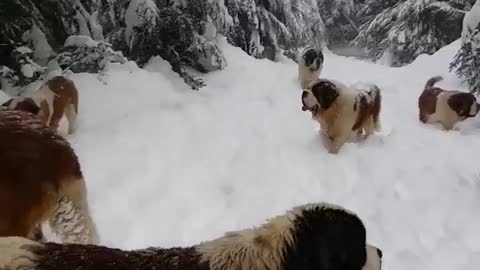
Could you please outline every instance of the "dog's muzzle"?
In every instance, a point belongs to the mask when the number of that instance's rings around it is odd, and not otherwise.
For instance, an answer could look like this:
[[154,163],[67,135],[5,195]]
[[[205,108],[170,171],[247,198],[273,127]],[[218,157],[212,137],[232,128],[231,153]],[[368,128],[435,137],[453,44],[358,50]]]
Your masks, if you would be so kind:
[[480,109],[480,104],[478,103],[473,103],[468,113],[467,117],[474,117],[479,113]]
[[309,66],[309,70],[312,72],[319,70],[321,66],[322,62],[320,58],[318,58]]
[[302,111],[306,111],[310,109],[306,106],[305,102],[305,99],[308,97],[309,93],[307,91],[303,91],[302,94]]

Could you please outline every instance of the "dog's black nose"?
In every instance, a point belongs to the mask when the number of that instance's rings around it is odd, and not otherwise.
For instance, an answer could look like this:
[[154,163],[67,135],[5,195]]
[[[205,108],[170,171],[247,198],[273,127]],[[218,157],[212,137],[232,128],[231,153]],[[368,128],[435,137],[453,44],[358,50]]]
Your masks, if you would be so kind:
[[303,91],[302,94],[302,98],[305,98],[308,94],[308,92],[307,91]]
[[381,249],[377,248],[377,253],[380,259],[382,259],[383,255],[383,251],[382,253]]

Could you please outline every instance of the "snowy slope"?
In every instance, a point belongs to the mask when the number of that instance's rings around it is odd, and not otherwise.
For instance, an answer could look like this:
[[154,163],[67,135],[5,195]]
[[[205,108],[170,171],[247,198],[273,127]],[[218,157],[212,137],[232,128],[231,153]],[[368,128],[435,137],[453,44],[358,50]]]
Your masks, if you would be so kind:
[[[447,66],[459,46],[455,43],[443,49],[434,56],[422,56],[410,66],[396,69],[327,54],[324,75],[350,84],[358,80],[369,80],[380,85],[384,94],[383,124],[391,135],[375,135],[363,144],[347,143],[338,156],[328,154],[319,142],[318,126],[302,109],[296,79],[296,65],[290,61],[279,63],[253,59],[239,49],[223,44],[229,65],[225,70],[209,74],[206,80],[209,86],[199,92],[191,91],[160,59],[153,59],[144,72],[131,65],[113,66],[104,84],[93,75],[81,74],[72,76],[80,90],[80,132],[69,138],[79,155],[88,184],[94,217],[97,221],[102,244],[129,249],[151,246],[189,245],[219,236],[226,231],[252,226],[297,204],[322,201],[340,204],[357,212],[364,221],[368,231],[368,240],[384,249],[384,270],[472,270],[480,267],[480,217],[477,212],[480,202],[480,172],[477,155],[480,149],[480,119],[470,120],[461,125],[461,131],[444,132],[434,127],[421,125],[417,120],[417,97],[430,76],[440,74],[447,75]],[[458,81],[449,75],[443,85],[458,87]]]

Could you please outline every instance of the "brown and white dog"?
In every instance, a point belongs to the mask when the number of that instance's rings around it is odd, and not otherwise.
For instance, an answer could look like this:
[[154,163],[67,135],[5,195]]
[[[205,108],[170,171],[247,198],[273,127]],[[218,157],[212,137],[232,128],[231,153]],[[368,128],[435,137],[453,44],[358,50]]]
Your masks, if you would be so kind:
[[447,130],[453,129],[454,125],[468,118],[476,116],[480,110],[480,106],[473,94],[454,90],[445,90],[434,85],[444,79],[440,76],[429,78],[418,100],[419,114],[419,120],[423,123],[439,123]]
[[310,83],[315,80],[318,79],[323,68],[324,55],[321,49],[306,48],[301,54],[298,60],[298,79],[302,88],[303,89],[307,88]]
[[73,134],[77,127],[78,103],[78,93],[77,89],[72,81],[63,76],[56,76],[50,79],[31,95],[28,97],[16,97],[9,100],[0,106],[4,109],[26,111],[31,113],[38,114],[45,123],[56,131],[57,131],[60,120],[65,115],[69,123],[68,130],[68,134]]
[[341,207],[323,203],[318,204],[309,204],[293,208],[284,214],[273,218],[261,226],[227,233],[220,238],[189,247],[165,248],[152,248],[128,251],[92,245],[82,245],[47,243],[43,244],[16,237],[0,238],[0,269],[17,270],[105,270],[109,269],[124,270],[148,269],[165,270],[283,270],[306,269],[339,270],[381,270],[382,251],[366,242],[366,230],[361,220],[353,213]]
[[96,243],[97,239],[95,226],[90,215],[87,199],[87,191],[85,183],[77,157],[69,143],[42,122],[39,117],[27,112],[8,110],[0,112],[0,236],[19,236],[37,240],[43,238],[40,228],[43,223],[48,222],[53,232],[65,241],[76,243]]
[[380,129],[380,121],[379,116],[381,109],[381,93],[379,88],[375,84],[358,83],[348,87],[337,81],[325,79],[317,79],[310,84],[309,87],[302,92],[302,110],[311,112],[313,118],[319,122],[321,130],[325,132],[329,139],[328,151],[331,153],[337,153],[343,145],[350,137],[353,133],[358,136],[365,132],[363,138],[365,139],[375,131]]

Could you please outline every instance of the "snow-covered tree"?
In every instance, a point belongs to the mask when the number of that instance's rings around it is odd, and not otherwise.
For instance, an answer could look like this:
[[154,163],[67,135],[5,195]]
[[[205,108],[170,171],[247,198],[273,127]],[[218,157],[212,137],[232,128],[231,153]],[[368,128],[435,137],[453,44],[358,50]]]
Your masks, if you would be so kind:
[[0,66],[0,89],[4,92],[10,95],[16,95],[18,92],[15,87],[14,87],[19,79],[18,76],[16,76],[14,71],[6,66]]
[[290,0],[225,0],[225,4],[232,19],[232,24],[227,31],[222,33],[228,37],[229,42],[241,48],[249,54],[259,58],[266,57],[274,61],[278,53],[286,52],[287,55],[296,55],[299,50],[305,46],[309,45],[314,46],[320,46],[324,44],[324,24],[319,12],[317,0],[306,0],[302,1]]
[[465,80],[468,84],[472,92],[480,93],[480,0],[477,1],[470,11],[466,15],[463,22],[463,28],[461,42],[461,47],[450,66],[450,70],[455,69],[456,74]]
[[449,3],[455,8],[457,8],[463,10],[470,10],[473,6],[476,1],[477,0],[448,0]]
[[[221,69],[227,64],[222,52],[217,45],[217,38],[219,34],[226,36],[229,42],[256,57],[275,60],[279,54],[283,53],[294,58],[299,49],[307,45],[321,45],[324,38],[324,27],[319,10],[317,0],[219,0],[197,1],[173,0],[67,0],[45,1],[19,0],[1,0],[0,5],[0,44],[7,44],[0,48],[0,56],[0,64],[10,66],[11,52],[21,40],[21,35],[35,25],[44,33],[45,39],[51,47],[52,53],[61,51],[67,37],[80,35],[89,37],[97,41],[104,40],[112,45],[113,50],[121,52],[141,66],[154,56],[160,56],[169,62],[174,70],[180,74],[193,88],[198,89],[204,83],[187,73],[188,67],[204,72]],[[31,46],[35,53],[36,46]]]
[[10,66],[0,66],[0,75],[2,87],[4,91],[11,95],[18,94],[21,88],[39,79],[45,73],[45,68],[39,65],[33,60],[34,56],[34,51],[25,44],[22,45],[18,44],[10,53],[7,57],[13,60]]
[[152,35],[158,21],[158,8],[153,0],[131,0],[125,14],[125,22],[126,26],[125,33],[125,40],[131,51],[136,40],[136,39],[141,38],[148,39],[148,36],[144,36],[138,37],[139,34],[145,35],[146,34],[151,36]]
[[110,44],[102,41],[95,41],[88,36],[70,36],[65,42],[65,47],[56,58],[59,65],[63,70],[70,70],[77,73],[83,72],[94,73],[102,72],[108,63],[125,63],[126,61],[121,52],[115,51],[112,49]]
[[355,14],[360,6],[355,0],[318,0],[318,6],[325,25],[325,34],[328,45],[332,47],[345,46],[357,36],[359,29],[358,19],[356,18]]
[[387,8],[373,18],[373,20],[362,25],[358,37],[354,40],[353,45],[359,45],[366,49],[370,57],[390,65],[399,66],[410,63],[420,54],[431,54],[435,52],[439,49],[455,40],[460,36],[464,11],[453,7],[448,1],[430,0],[402,0],[391,7]]
[[33,57],[35,62],[41,65],[45,65],[48,61],[49,56],[52,54],[53,50],[47,40],[46,36],[43,32],[37,25],[33,25],[32,29],[25,32],[22,37],[23,41],[28,43],[30,47],[34,48]]

